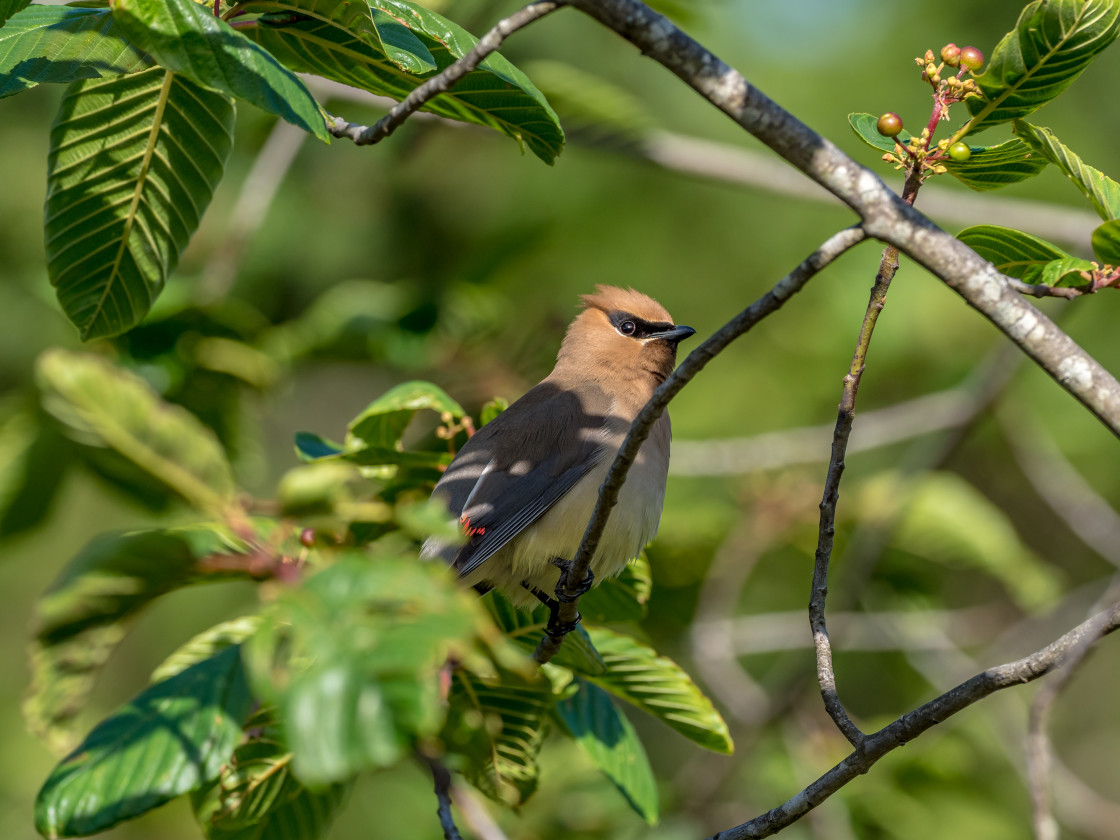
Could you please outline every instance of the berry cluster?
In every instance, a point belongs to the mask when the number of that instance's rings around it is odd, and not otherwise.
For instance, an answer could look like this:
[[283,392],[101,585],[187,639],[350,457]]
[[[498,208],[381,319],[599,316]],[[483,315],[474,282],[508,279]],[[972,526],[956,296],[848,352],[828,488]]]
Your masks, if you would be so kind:
[[[915,58],[915,63],[922,68],[922,79],[932,86],[934,104],[929,122],[919,134],[912,135],[905,144],[896,140],[894,152],[883,155],[884,160],[923,179],[931,174],[940,174],[946,171],[943,161],[947,158],[956,162],[966,162],[972,155],[970,147],[960,139],[960,132],[950,138],[941,140],[931,149],[932,136],[941,119],[947,120],[949,107],[968,98],[981,96],[975,81],[968,75],[977,73],[983,66],[985,59],[981,51],[973,46],[960,47],[950,42],[940,50],[940,64],[936,63],[936,57],[932,50],[927,50],[923,56]],[[904,127],[901,119],[895,112],[886,112],[880,118],[875,126],[883,137],[897,138]]]

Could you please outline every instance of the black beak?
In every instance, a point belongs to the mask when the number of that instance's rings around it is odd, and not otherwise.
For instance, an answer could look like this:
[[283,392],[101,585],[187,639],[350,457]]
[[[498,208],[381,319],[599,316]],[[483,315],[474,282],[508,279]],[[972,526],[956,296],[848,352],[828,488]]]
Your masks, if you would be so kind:
[[675,346],[679,342],[688,338],[695,334],[696,331],[691,327],[682,325],[674,325],[669,329],[657,332],[651,333],[648,337],[652,339],[658,339],[663,340]]

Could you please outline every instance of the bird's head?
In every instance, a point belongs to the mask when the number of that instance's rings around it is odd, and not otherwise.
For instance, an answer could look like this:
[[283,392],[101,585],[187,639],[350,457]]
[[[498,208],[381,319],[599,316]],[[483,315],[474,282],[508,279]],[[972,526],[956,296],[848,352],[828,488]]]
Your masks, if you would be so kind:
[[557,369],[563,368],[571,373],[602,382],[646,380],[654,387],[664,381],[675,366],[677,343],[696,333],[691,327],[676,325],[666,309],[650,297],[632,289],[598,285],[594,294],[581,296],[585,308],[569,327],[559,352]]

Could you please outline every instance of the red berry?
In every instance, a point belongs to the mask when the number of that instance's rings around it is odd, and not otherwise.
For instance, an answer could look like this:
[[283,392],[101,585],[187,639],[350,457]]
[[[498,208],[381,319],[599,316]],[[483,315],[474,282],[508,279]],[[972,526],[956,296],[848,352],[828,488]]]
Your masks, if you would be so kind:
[[960,51],[960,64],[975,73],[983,67],[985,58],[982,52],[976,48],[971,46],[967,46]]
[[953,43],[949,43],[941,49],[940,54],[942,61],[947,65],[951,67],[956,67],[960,65],[962,50]]
[[314,545],[316,537],[316,531],[312,528],[305,528],[300,532],[299,541],[306,547],[311,547]]
[[876,125],[877,131],[882,135],[886,137],[895,137],[902,131],[903,125],[901,118],[896,114],[892,112],[887,112],[880,116]]
[[948,152],[951,159],[956,162],[964,162],[970,159],[971,155],[971,149],[966,143],[959,141],[950,146]]

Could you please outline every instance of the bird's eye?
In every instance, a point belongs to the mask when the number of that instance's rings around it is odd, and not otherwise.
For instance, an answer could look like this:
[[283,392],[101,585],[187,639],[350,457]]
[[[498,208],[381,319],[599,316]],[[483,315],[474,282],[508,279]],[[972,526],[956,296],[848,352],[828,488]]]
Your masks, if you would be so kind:
[[637,331],[637,326],[634,321],[626,320],[619,324],[618,329],[621,334],[628,336],[632,335]]

